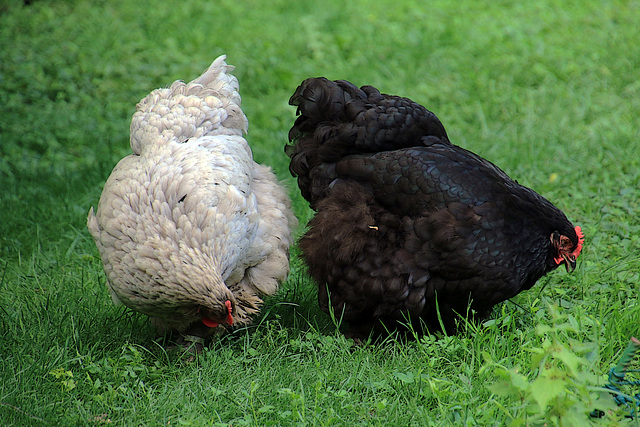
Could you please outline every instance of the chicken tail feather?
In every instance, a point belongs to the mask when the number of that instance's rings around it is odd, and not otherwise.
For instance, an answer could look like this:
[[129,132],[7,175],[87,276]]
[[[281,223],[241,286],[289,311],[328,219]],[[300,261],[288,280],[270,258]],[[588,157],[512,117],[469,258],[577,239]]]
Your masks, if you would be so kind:
[[336,177],[334,163],[348,155],[380,152],[424,145],[423,137],[430,136],[449,143],[448,138],[443,125],[434,114],[419,104],[407,98],[382,94],[372,86],[358,87],[344,80],[332,81],[322,77],[306,79],[297,89],[288,103],[297,107],[298,117],[289,133],[290,144],[285,147],[286,154],[291,158],[290,171],[296,177],[303,196],[313,205],[327,194],[330,186]]
[[131,125],[131,137],[130,142],[134,153],[139,154],[150,144],[161,144],[172,140],[182,144],[190,139],[210,135],[241,135],[248,130],[248,121],[241,108],[238,79],[229,73],[235,68],[225,62],[226,56],[222,55],[215,60],[202,75],[190,82],[176,81],[168,88],[154,90],[138,103]]

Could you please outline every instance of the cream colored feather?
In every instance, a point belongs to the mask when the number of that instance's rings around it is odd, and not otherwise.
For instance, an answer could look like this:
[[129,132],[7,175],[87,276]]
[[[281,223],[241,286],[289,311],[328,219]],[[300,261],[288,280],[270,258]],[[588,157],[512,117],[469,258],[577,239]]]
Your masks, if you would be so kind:
[[202,308],[224,318],[226,300],[232,301],[234,324],[247,324],[259,310],[263,296],[274,294],[289,272],[288,251],[292,242],[291,230],[297,223],[290,209],[290,200],[270,169],[254,162],[250,148],[243,136],[249,124],[240,107],[241,101],[237,79],[229,73],[232,69],[221,55],[200,77],[189,83],[176,81],[167,89],[154,90],[138,104],[131,125],[131,146],[134,153],[119,161],[106,183],[96,212],[91,208],[88,218],[88,228],[97,245],[114,300],[154,318],[157,326],[189,333],[190,328],[201,327]]

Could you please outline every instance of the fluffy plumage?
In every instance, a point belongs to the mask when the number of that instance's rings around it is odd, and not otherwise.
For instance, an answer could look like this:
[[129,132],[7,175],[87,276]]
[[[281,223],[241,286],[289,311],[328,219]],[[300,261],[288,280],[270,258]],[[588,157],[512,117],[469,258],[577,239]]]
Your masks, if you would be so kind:
[[299,115],[288,136],[293,144],[286,147],[292,175],[297,176],[301,193],[317,212],[299,244],[311,274],[319,285],[319,303],[325,312],[331,309],[350,323],[352,337],[363,337],[382,322],[392,329],[397,321],[424,322],[430,330],[440,329],[437,307],[445,330],[454,333],[457,314],[467,315],[469,302],[477,318],[485,317],[494,305],[532,287],[539,278],[563,264],[571,271],[582,246],[582,236],[561,211],[540,195],[512,180],[495,165],[471,152],[450,143],[444,127],[434,114],[409,99],[382,94],[371,86],[357,87],[348,82],[315,78],[304,81],[291,98],[290,103],[298,108]]
[[88,228],[97,245],[114,301],[152,317],[159,328],[204,337],[212,334],[215,329],[207,327],[222,324],[246,325],[259,310],[263,296],[273,294],[289,272],[288,251],[292,241],[290,229],[296,224],[288,197],[269,168],[255,163],[249,146],[243,136],[249,124],[242,110],[237,79],[229,73],[233,70],[221,55],[201,76],[189,83],[175,81],[170,88],[154,90],[138,104],[131,125],[131,154],[118,163],[105,184],[96,214],[91,207],[88,218]]

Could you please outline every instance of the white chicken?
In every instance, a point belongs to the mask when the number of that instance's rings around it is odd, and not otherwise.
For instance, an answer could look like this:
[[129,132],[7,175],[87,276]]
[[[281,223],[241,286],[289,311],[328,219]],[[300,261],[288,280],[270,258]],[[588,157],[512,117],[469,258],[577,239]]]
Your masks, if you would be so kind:
[[224,56],[219,56],[201,76],[189,83],[176,81],[167,89],[154,90],[138,104],[132,120],[130,142],[133,153],[119,161],[106,182],[95,214],[92,206],[88,216],[88,228],[97,245],[113,300],[149,316],[160,332],[179,331],[178,343],[195,342],[199,351],[205,339],[222,330],[218,325],[246,325],[259,312],[263,296],[274,294],[289,272],[289,248],[292,242],[291,229],[298,223],[292,213],[288,196],[268,167],[257,164],[243,135],[247,131],[248,121],[242,110],[237,78],[228,73],[235,67],[226,64]]

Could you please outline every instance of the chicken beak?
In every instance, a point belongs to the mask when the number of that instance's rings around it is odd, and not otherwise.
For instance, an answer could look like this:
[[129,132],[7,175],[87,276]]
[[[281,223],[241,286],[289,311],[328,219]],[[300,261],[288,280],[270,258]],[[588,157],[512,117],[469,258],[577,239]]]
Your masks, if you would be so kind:
[[563,256],[565,262],[565,266],[568,273],[570,273],[574,271],[576,267],[576,261],[572,259],[568,256]]
[[[224,321],[218,318],[215,320],[206,316],[202,318],[202,323],[208,327],[213,328],[217,327],[221,323],[226,323],[230,326],[233,326],[234,320],[232,314],[233,307],[231,300],[225,301],[225,305],[227,309],[227,313]],[[200,308],[198,308],[197,313],[200,313]],[[211,316],[214,317],[216,316]]]

